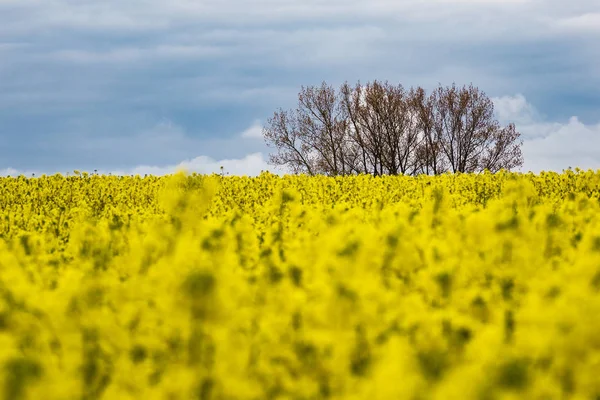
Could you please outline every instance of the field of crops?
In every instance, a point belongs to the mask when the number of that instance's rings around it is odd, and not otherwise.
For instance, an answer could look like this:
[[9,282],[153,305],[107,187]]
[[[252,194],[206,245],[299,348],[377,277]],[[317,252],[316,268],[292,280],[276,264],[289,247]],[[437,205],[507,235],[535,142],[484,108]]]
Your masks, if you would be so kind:
[[287,399],[600,399],[600,172],[567,171],[563,173],[455,175],[432,177],[280,177],[266,173],[256,178],[211,176],[125,177],[86,175],[65,177],[0,178],[0,395],[5,399]]

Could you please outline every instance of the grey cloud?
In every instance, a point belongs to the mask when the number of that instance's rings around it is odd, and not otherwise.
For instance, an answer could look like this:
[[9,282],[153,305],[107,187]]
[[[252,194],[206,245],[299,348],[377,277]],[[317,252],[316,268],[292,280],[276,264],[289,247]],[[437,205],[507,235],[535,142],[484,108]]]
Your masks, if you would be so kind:
[[[0,176],[24,174],[28,176],[32,174],[38,175],[71,172],[76,169],[91,172],[119,174],[147,174],[162,175],[172,173],[181,168],[185,169],[189,172],[207,173],[220,172],[220,166],[224,166],[225,172],[234,175],[257,175],[263,170],[278,173],[286,172],[285,168],[278,168],[268,165],[266,160],[268,149],[258,132],[261,128],[259,121],[255,121],[246,129],[227,138],[197,139],[190,137],[182,127],[168,120],[163,120],[133,136],[124,136],[114,135],[105,137],[69,134],[61,135],[59,140],[43,141],[39,144],[49,152],[60,151],[68,156],[62,165],[54,167],[40,166],[17,168],[11,167],[0,169]],[[217,154],[212,157],[205,154]],[[103,156],[98,159],[99,153]]]
[[125,168],[140,164],[151,165],[159,165],[172,164],[184,159],[190,159],[195,157],[199,154],[215,158],[242,157],[248,153],[264,151],[265,145],[260,141],[250,138],[241,137],[237,132],[223,137],[213,136],[202,138],[194,137],[183,127],[169,120],[162,120],[139,130],[133,134],[123,134],[119,132],[108,132],[103,135],[83,135],[75,132],[61,135],[59,140],[46,141],[46,147],[62,153],[71,165],[77,165],[86,160],[88,165],[92,162],[96,163],[95,169],[105,166],[115,168]]
[[[0,8],[6,15],[16,17],[7,19],[4,30],[37,31],[52,28],[61,28],[88,30],[145,30],[152,31],[168,29],[181,25],[203,22],[221,25],[263,26],[267,24],[284,24],[288,22],[314,20],[324,22],[375,19],[405,19],[419,22],[471,18],[472,25],[462,27],[462,31],[497,19],[497,15],[527,18],[532,23],[536,21],[556,21],[560,19],[569,18],[586,22],[594,17],[594,11],[599,11],[596,1],[588,0],[566,5],[558,0],[546,1],[477,1],[449,0],[424,2],[415,0],[406,1],[374,0],[367,3],[359,0],[312,0],[294,1],[266,0],[249,2],[242,0],[217,0],[200,2],[187,0],[173,0],[166,2],[159,0],[131,0],[125,3],[114,0],[108,0],[101,3],[69,0],[39,1],[24,0],[3,2]],[[509,25],[512,20],[505,20]],[[487,26],[493,31],[494,26]]]
[[[318,84],[324,80],[337,86],[344,81],[387,80],[407,86],[420,85],[429,90],[439,83],[475,84],[492,97],[520,95],[537,106],[537,114],[521,116],[517,127],[529,138],[550,138],[573,114],[588,125],[596,124],[600,100],[599,49],[594,26],[600,7],[596,1],[563,2],[556,0],[491,1],[477,0],[402,1],[282,0],[255,1],[229,0],[202,2],[188,0],[146,1],[4,0],[0,4],[0,127],[0,167],[63,168],[78,165],[122,168],[138,165],[173,165],[201,154],[215,160],[243,158],[247,153],[264,151],[257,141],[242,144],[233,135],[246,129],[249,120],[266,120],[276,108],[295,108],[300,85]],[[521,98],[504,98],[506,109]],[[179,125],[160,126],[162,119],[173,121]]]

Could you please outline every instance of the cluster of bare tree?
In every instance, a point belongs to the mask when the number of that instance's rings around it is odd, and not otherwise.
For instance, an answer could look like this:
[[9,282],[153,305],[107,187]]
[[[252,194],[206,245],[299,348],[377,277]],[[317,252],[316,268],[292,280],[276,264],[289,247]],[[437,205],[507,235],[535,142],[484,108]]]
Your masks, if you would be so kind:
[[482,92],[471,85],[461,88],[440,86],[429,95],[420,87],[405,90],[402,85],[395,86],[377,81],[363,85],[359,83],[353,88],[345,82],[338,91],[324,82],[320,87],[302,87],[298,100],[298,109],[288,111],[278,110],[263,129],[264,139],[269,147],[273,147],[278,151],[270,156],[270,164],[280,166],[286,166],[295,173],[342,175],[365,173],[374,175],[421,174],[439,174],[447,172],[481,172],[486,169],[495,172],[501,169],[510,170],[523,164],[520,136],[513,123],[503,128],[494,118],[492,101]]

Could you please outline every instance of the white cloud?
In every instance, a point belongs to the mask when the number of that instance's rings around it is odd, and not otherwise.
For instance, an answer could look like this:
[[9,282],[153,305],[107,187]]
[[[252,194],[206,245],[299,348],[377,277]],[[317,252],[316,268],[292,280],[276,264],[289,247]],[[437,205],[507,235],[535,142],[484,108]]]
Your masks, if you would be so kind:
[[[189,173],[210,174],[215,173],[219,174],[222,172],[227,175],[248,176],[257,176],[263,171],[269,171],[273,173],[282,173],[268,164],[264,158],[262,153],[252,153],[240,159],[228,159],[218,160],[205,156],[201,156],[188,160],[183,161],[176,165],[160,166],[148,166],[144,165],[123,171],[110,171],[116,175],[123,175],[138,174],[143,176],[144,174],[155,175],[164,175],[174,173],[181,169],[185,170]],[[220,170],[223,166],[223,171]]]
[[571,32],[593,32],[600,33],[600,12],[589,12],[577,16],[560,19],[556,22],[557,27],[564,29]]
[[587,125],[581,122],[577,116],[573,116],[566,122],[548,122],[521,93],[514,96],[505,96],[492,99],[494,103],[496,117],[503,124],[514,122],[524,141],[522,150],[524,158],[523,172],[531,171],[538,174],[542,170],[559,172],[570,167],[578,167],[585,170],[600,168],[600,121],[595,125]]
[[544,135],[524,141],[523,150],[525,164],[521,170],[530,171],[537,173],[543,170],[549,171],[551,170],[559,172],[564,169],[578,167],[585,170],[590,169],[600,169],[600,123],[593,125],[585,125],[574,115],[567,123],[559,124],[536,123],[526,127],[531,130],[539,129],[544,131]]
[[[220,174],[240,176],[257,176],[263,171],[268,171],[277,174],[283,174],[287,171],[282,168],[276,168],[268,164],[262,153],[253,153],[238,159],[228,159],[216,160],[210,157],[204,156],[199,156],[189,160],[185,160],[177,164],[160,166],[142,165],[127,169],[98,169],[97,174],[128,175],[137,175],[144,176],[145,174],[157,176],[172,174],[180,170],[184,170],[188,173],[211,174],[215,173]],[[0,176],[14,176],[24,175],[29,177],[33,174],[40,177],[42,174],[51,175],[57,173],[73,175],[73,171],[57,171],[47,172],[19,170],[12,168],[7,168],[0,171]]]
[[539,119],[539,116],[535,108],[526,100],[525,96],[520,93],[514,96],[505,96],[492,98],[494,105],[494,109],[496,117],[501,123],[507,123],[512,122],[516,124],[530,124]]
[[256,120],[252,125],[252,126],[242,132],[240,136],[243,138],[256,139],[263,139],[263,135],[262,130],[263,129],[262,125],[259,120]]
[[6,168],[0,170],[0,176],[5,176],[3,177],[10,176],[17,176],[21,174],[24,174],[25,172],[20,171],[13,168]]

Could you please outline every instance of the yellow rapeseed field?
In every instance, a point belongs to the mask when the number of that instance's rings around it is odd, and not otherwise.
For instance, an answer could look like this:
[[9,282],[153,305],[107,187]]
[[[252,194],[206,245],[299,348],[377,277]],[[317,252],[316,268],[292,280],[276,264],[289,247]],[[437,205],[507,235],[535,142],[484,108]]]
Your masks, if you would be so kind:
[[69,176],[0,178],[0,395],[5,399],[200,399],[300,399],[600,399],[600,172],[568,171],[563,173],[454,175],[409,177],[335,177],[280,176],[264,173],[257,178],[175,174],[168,177]]

